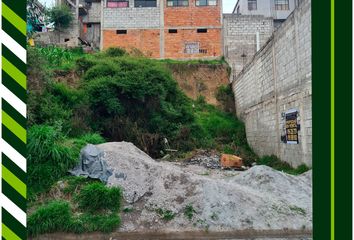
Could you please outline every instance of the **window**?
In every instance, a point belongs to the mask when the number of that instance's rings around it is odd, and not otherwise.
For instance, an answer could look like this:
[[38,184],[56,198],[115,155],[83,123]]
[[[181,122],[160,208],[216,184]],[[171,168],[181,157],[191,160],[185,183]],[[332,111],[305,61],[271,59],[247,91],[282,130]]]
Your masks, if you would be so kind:
[[125,8],[129,7],[129,1],[127,0],[107,0],[107,7],[110,8]]
[[216,6],[217,4],[217,0],[196,0],[196,6]]
[[117,29],[116,34],[127,34],[127,30],[118,30]]
[[136,0],[134,1],[135,3],[135,7],[157,7],[157,0]]
[[169,33],[177,33],[178,32],[177,29],[169,29]]
[[197,29],[197,33],[207,33],[207,29]]
[[185,43],[185,46],[184,53],[189,54],[198,54],[199,52],[199,43],[197,42],[188,42],[190,43]]
[[168,7],[179,6],[188,6],[189,4],[188,0],[167,0],[167,5]]
[[253,10],[257,10],[257,0],[248,0],[248,10],[252,11]]
[[289,10],[289,0],[274,0],[275,6],[275,10]]

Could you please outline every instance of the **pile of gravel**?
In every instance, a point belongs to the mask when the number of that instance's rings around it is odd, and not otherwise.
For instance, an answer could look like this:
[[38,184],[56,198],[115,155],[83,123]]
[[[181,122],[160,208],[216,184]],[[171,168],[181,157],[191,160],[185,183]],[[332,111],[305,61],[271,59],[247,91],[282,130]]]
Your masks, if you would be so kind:
[[[214,178],[212,174],[208,175],[199,175],[193,172],[188,168],[169,162],[157,162],[132,144],[125,142],[115,142],[98,145],[104,154],[104,159],[113,173],[108,179],[107,184],[111,186],[121,186],[124,190],[123,194],[126,203],[133,211],[122,215],[122,224],[121,231],[191,231],[208,229],[209,231],[260,230],[312,230],[312,172],[310,171],[300,176],[293,176],[275,170],[266,166],[255,166],[246,171],[237,173],[233,176]],[[191,219],[186,218],[185,211],[187,206],[191,206],[195,210]],[[163,219],[164,213],[173,214],[173,219],[168,221]],[[207,171],[220,171],[210,169]]]
[[207,168],[214,169],[219,169],[221,168],[220,161],[220,154],[216,154],[208,151],[199,151],[198,154],[189,159],[185,162],[188,165],[199,165]]

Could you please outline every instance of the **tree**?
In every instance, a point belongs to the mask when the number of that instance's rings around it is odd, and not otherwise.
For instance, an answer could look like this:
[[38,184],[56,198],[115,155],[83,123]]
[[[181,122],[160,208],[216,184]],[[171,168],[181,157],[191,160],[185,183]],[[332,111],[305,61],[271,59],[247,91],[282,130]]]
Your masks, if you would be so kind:
[[69,7],[65,5],[59,5],[61,6],[57,6],[50,9],[48,13],[50,21],[55,23],[54,24],[55,28],[59,31],[63,30],[69,27],[73,20],[73,14]]

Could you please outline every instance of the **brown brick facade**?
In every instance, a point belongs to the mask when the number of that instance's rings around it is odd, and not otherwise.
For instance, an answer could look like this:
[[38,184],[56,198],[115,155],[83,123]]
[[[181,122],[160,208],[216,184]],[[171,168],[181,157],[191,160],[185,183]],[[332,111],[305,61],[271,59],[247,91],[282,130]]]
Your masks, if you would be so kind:
[[221,11],[220,1],[217,2],[217,6],[195,6],[195,0],[189,0],[189,7],[169,7],[165,4],[164,13],[164,23],[165,27],[205,27],[209,26],[216,27],[222,27],[221,18]]
[[[208,29],[206,33],[197,33],[197,29],[178,29],[176,33],[169,33],[168,30],[165,30],[165,58],[177,58],[181,59],[192,58],[217,57],[222,56],[221,47],[222,44],[221,39],[221,29]],[[195,54],[190,54],[185,52],[185,48],[187,43],[199,43],[199,53]]]
[[115,30],[103,30],[103,48],[105,49],[111,47],[120,47],[128,49],[137,48],[141,51],[147,56],[154,58],[160,58],[160,30],[152,29],[128,29],[126,34],[117,34]]

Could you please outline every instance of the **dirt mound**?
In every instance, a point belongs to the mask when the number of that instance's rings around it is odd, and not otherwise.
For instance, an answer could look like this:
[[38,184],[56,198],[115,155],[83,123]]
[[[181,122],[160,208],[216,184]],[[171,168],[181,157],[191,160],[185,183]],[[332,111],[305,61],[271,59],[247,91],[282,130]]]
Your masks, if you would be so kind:
[[108,185],[121,186],[124,190],[124,196],[128,211],[123,214],[121,231],[156,231],[160,230],[167,231],[191,231],[205,229],[212,231],[250,230],[312,230],[312,196],[311,171],[300,176],[293,176],[277,171],[265,166],[256,166],[244,172],[234,172],[214,170],[217,174],[197,174],[202,166],[185,166],[167,162],[157,162],[132,144],[125,142],[118,143],[106,143],[97,146],[104,151],[104,157],[113,172],[112,176],[108,179]]

